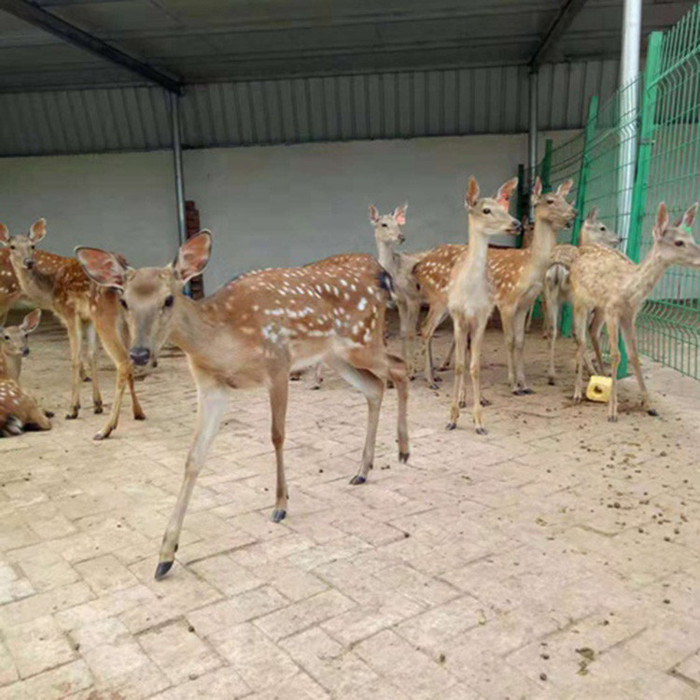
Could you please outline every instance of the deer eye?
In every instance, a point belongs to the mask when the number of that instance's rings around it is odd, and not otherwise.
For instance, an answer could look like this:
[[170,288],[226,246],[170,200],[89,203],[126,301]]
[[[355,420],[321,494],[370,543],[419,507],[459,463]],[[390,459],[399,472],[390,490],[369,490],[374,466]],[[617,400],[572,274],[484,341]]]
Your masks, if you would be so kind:
[[551,198],[549,198],[546,200],[548,204],[553,204],[554,202],[555,201]]
[[165,299],[164,303],[164,307],[170,307],[174,304],[174,299],[173,295],[168,295]]
[[120,298],[119,301],[121,305],[124,309],[128,309],[128,305],[126,301],[122,298]]
[[686,243],[682,240],[678,240],[674,242],[674,245],[678,247],[683,247],[685,244]]
[[10,336],[6,335],[4,336],[4,340],[10,341],[8,340],[10,340]]
[[10,249],[13,250],[17,249],[16,248],[16,246],[14,245],[10,245]]
[[388,226],[386,223],[382,223],[381,226],[385,228],[389,227]]
[[601,231],[605,231],[606,230],[605,226],[601,226],[600,229]]
[[484,214],[489,214],[491,213],[491,209],[489,208],[485,208],[482,210]]

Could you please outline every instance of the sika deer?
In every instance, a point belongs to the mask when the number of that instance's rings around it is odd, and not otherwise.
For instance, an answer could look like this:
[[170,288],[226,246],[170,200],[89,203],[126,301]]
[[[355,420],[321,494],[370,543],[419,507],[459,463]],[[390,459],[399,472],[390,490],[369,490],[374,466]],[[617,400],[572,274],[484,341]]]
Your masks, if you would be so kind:
[[11,263],[9,257],[9,251],[0,248],[0,326],[4,325],[7,319],[7,315],[10,309],[22,296],[22,292],[16,277]]
[[666,205],[662,202],[658,208],[653,234],[654,240],[652,247],[639,266],[617,251],[597,246],[582,246],[570,267],[570,280],[574,306],[575,335],[577,344],[577,375],[573,398],[577,402],[582,399],[583,379],[583,364],[586,348],[586,327],[589,313],[594,310],[601,315],[607,327],[611,357],[612,395],[609,404],[608,420],[615,422],[618,416],[617,371],[620,362],[619,333],[620,328],[626,344],[629,360],[634,370],[642,396],[642,407],[651,415],[659,415],[651,405],[649,395],[644,382],[638,357],[635,321],[642,304],[669,266],[676,264],[700,268],[700,245],[693,240],[692,229],[698,206],[695,202],[674,225],[670,224]]
[[33,331],[39,321],[40,311],[36,310],[26,316],[21,326],[4,328],[0,337],[0,438],[19,434],[24,430],[49,430],[51,426],[48,415],[43,412],[35,400],[20,388],[18,381],[21,370],[21,358],[29,353],[26,344],[26,334]]
[[[550,385],[555,385],[555,369],[554,364],[555,350],[559,321],[559,314],[562,302],[572,302],[568,270],[572,261],[578,253],[579,248],[565,244],[556,246],[552,252],[551,263],[545,274],[544,292],[543,296],[549,320],[550,357],[548,379]],[[603,223],[598,220],[599,209],[595,206],[588,214],[581,228],[579,247],[594,245],[599,245],[609,248],[616,248],[621,240],[617,233],[607,228]],[[598,337],[596,332],[595,337],[591,336],[599,363],[603,364],[598,343]],[[588,356],[585,361],[588,365]]]
[[520,223],[508,213],[510,197],[518,182],[517,177],[503,184],[494,198],[481,198],[476,178],[471,176],[464,204],[468,211],[469,247],[456,261],[452,269],[448,292],[447,306],[453,320],[456,349],[454,387],[448,429],[455,429],[459,416],[459,406],[465,406],[467,338],[471,339],[471,356],[470,369],[473,393],[473,416],[477,434],[487,434],[483,424],[481,405],[480,370],[481,346],[489,317],[495,304],[496,294],[487,257],[489,236],[499,235],[504,233],[517,234],[520,229]]
[[313,268],[270,269],[242,275],[206,299],[194,302],[180,293],[187,280],[203,271],[211,254],[211,233],[204,231],[183,244],[173,265],[160,268],[126,269],[115,255],[91,248],[77,248],[77,256],[90,276],[99,284],[120,290],[133,340],[130,353],[133,363],[143,366],[155,361],[165,340],[169,338],[186,353],[198,391],[198,416],[194,439],[186,463],[185,477],[161,547],[156,579],[162,578],[172,566],[186,509],[196,479],[218,430],[231,389],[264,384],[268,387],[272,414],[272,441],[275,448],[277,467],[276,503],[272,518],[277,523],[286,516],[288,496],[284,468],[283,450],[290,371],[323,360],[366,395],[369,412],[368,427],[360,469],[350,483],[364,484],[373,462],[379,414],[386,380],[391,377],[397,387],[399,407],[398,428],[399,460],[406,462],[409,454],[407,420],[408,383],[404,362],[386,352],[383,339],[388,281],[386,273],[375,260],[371,276],[353,267]]
[[[488,255],[494,282],[497,288],[496,305],[500,312],[506,344],[509,382],[515,395],[533,393],[525,381],[523,352],[526,311],[542,289],[544,276],[558,231],[573,220],[576,209],[565,200],[573,183],[569,179],[554,192],[542,195],[542,182],[537,178],[531,198],[535,207],[535,221],[532,247],[525,249],[490,249]],[[463,245],[447,244],[436,248],[415,266],[415,273],[423,294],[430,305],[429,312],[421,330],[426,350],[426,377],[431,388],[437,388],[433,376],[430,340],[447,313],[447,294],[451,271],[457,257],[468,248]]]
[[95,330],[117,369],[115,399],[110,416],[104,428],[94,436],[99,440],[108,437],[117,425],[124,389],[128,383],[131,393],[134,418],[140,420],[145,417],[134,391],[132,370],[127,351],[128,342],[120,314],[118,293],[97,286],[87,277],[77,260],[45,252],[35,258],[35,246],[46,236],[46,222],[41,218],[32,226],[28,235],[11,235],[4,225],[0,223],[0,243],[10,248],[10,260],[23,293],[41,308],[52,311],[67,328],[71,352],[72,380],[71,404],[67,419],[77,418],[80,406],[82,328],[86,326],[88,337],[88,351],[91,367],[94,412],[99,415],[103,410],[97,375],[96,346]]

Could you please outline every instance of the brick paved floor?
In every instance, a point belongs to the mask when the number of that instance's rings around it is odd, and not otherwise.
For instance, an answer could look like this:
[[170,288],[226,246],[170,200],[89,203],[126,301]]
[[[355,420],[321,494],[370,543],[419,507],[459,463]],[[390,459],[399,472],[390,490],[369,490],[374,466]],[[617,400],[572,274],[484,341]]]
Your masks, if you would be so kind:
[[[169,352],[154,375],[137,385],[149,420],[135,423],[127,411],[114,437],[101,444],[90,440],[105,418],[90,413],[88,385],[80,420],[64,421],[69,377],[65,335],[50,327],[36,334],[24,381],[57,415],[53,430],[0,441],[0,698],[115,700],[122,698],[444,698],[700,698],[700,487],[698,480],[700,401],[697,383],[645,361],[662,418],[650,418],[632,406],[636,388],[624,381],[620,423],[608,424],[604,405],[571,405],[572,346],[561,343],[561,385],[545,386],[545,343],[533,332],[526,345],[529,373],[538,394],[519,398],[508,395],[500,332],[489,331],[485,361],[488,437],[475,436],[467,415],[456,432],[445,432],[449,397],[415,380],[410,401],[411,457],[409,465],[398,464],[395,441],[396,393],[388,391],[380,424],[376,465],[366,486],[347,484],[357,465],[365,426],[365,399],[331,375],[320,392],[309,392],[309,377],[292,386],[286,446],[291,509],[283,525],[271,524],[275,474],[264,391],[236,392],[227,420],[196,488],[173,571],[162,583],[153,580],[160,540],[180,482],[193,424],[194,392],[183,356]],[[114,373],[103,372],[104,398],[111,401]]]

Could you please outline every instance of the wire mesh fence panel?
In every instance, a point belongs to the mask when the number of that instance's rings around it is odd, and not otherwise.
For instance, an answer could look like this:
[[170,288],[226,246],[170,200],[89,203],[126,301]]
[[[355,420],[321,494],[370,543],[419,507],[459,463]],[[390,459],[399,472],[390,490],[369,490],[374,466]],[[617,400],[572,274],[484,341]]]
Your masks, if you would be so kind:
[[[663,34],[657,55],[652,57],[656,62],[645,87],[644,100],[650,104],[648,174],[639,224],[638,260],[646,256],[653,243],[653,221],[658,204],[665,201],[674,220],[700,197],[700,5],[696,5],[673,29]],[[666,273],[640,311],[637,324],[641,351],[689,376],[700,378],[700,363],[698,356],[700,341],[700,270],[673,265]]]

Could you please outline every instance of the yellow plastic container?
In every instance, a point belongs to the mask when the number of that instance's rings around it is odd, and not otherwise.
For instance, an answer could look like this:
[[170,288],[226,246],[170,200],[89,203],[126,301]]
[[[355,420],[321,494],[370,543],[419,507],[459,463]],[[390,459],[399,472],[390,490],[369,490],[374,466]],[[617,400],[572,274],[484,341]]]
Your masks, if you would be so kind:
[[587,399],[591,401],[607,403],[609,401],[612,387],[612,377],[599,376],[593,375],[590,379],[587,389],[586,394]]

